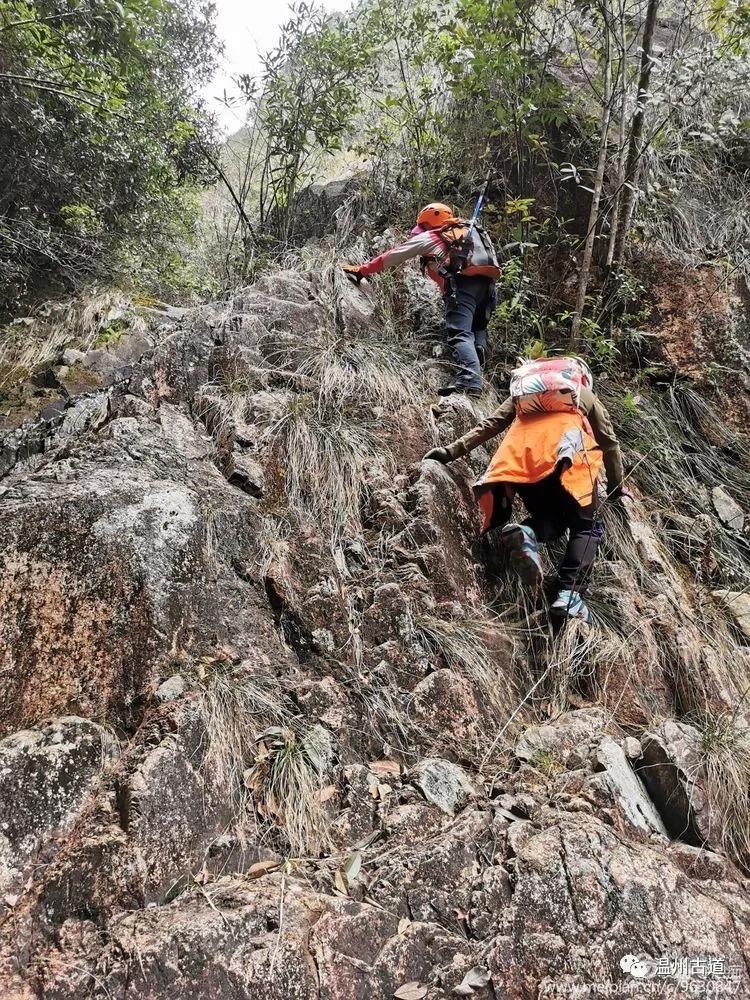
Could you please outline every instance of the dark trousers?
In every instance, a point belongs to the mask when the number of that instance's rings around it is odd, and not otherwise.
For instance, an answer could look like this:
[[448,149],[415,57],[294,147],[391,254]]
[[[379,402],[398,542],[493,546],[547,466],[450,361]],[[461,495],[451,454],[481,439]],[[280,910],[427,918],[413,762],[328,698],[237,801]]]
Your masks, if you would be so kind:
[[487,325],[495,305],[495,281],[489,278],[478,276],[463,276],[459,274],[453,280],[444,297],[446,329],[446,340],[451,350],[455,366],[453,383],[465,388],[481,388],[482,382],[481,369],[488,347]]
[[523,523],[532,528],[539,542],[552,541],[569,532],[568,544],[558,574],[560,588],[584,592],[588,583],[603,530],[601,519],[597,517],[598,500],[595,488],[591,504],[582,507],[565,489],[560,482],[560,472],[556,470],[554,474],[535,484],[516,484],[516,490],[529,512],[529,516]]

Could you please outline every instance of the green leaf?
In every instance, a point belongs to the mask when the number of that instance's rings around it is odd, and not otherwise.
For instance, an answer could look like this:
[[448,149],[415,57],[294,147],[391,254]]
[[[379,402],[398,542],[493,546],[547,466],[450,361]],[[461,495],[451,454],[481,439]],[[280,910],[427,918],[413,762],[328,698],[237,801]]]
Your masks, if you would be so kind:
[[354,852],[347,860],[344,864],[342,869],[349,883],[355,882],[360,872],[362,863],[362,857],[360,852]]

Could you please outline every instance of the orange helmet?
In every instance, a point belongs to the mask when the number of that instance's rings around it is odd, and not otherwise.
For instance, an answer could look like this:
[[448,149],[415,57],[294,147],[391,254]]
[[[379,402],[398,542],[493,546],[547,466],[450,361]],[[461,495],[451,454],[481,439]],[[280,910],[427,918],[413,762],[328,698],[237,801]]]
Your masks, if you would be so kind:
[[443,203],[430,203],[420,210],[416,219],[417,225],[427,228],[438,228],[456,219],[454,212],[449,206]]

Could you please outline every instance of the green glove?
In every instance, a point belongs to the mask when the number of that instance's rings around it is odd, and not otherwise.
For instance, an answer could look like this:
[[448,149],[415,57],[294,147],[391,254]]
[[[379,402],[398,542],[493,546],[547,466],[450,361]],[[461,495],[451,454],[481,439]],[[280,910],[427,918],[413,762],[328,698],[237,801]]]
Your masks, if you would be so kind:
[[436,461],[442,464],[447,464],[452,461],[452,459],[447,449],[442,447],[436,447],[427,452],[422,459]]

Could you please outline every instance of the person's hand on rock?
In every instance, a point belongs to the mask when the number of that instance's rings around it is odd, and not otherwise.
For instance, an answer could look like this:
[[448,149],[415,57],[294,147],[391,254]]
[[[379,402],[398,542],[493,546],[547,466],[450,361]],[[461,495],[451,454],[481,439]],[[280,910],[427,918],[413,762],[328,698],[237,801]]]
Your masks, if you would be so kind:
[[436,447],[427,452],[422,459],[436,461],[442,464],[447,464],[452,461],[451,457],[447,449],[442,447]]
[[[620,506],[623,510],[627,510],[635,500],[635,496],[626,485],[620,484],[610,493],[609,498]],[[627,504],[623,503],[628,500]]]
[[343,270],[348,278],[358,285],[365,276],[362,272],[362,267],[359,265],[344,265]]

